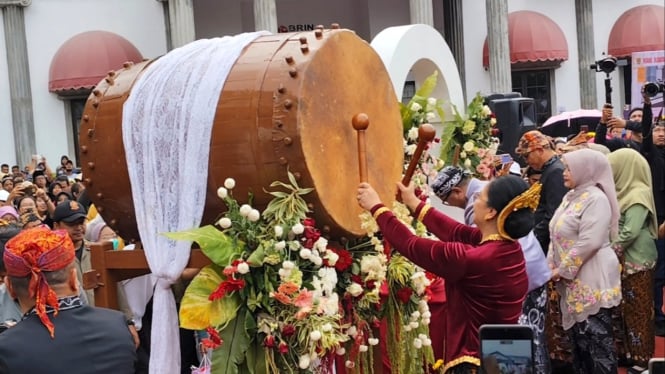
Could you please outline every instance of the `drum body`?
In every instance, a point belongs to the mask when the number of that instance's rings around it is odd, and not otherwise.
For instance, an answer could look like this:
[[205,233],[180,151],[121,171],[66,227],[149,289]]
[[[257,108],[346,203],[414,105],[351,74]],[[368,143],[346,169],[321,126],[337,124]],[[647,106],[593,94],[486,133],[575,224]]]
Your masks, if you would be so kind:
[[[207,194],[202,225],[211,223],[226,208],[216,192],[228,176],[235,179],[234,197],[244,204],[250,193],[254,195],[253,205],[262,209],[272,197],[263,191],[275,180],[287,182],[287,170],[294,173],[301,187],[313,187],[315,191],[305,196],[312,209],[312,215],[328,237],[337,238],[363,235],[358,216],[362,211],[355,199],[359,176],[357,134],[351,123],[352,116],[362,112],[369,116],[370,126],[365,132],[369,181],[377,190],[383,201],[389,204],[394,200],[395,182],[399,180],[403,169],[403,137],[399,108],[390,79],[381,60],[371,47],[351,31],[335,29],[261,36],[246,47],[231,69],[218,100],[210,142],[209,165],[190,165],[208,168],[208,180],[201,182],[200,188],[206,188]],[[137,64],[127,64],[101,81],[87,100],[81,123],[80,138],[83,178],[90,198],[106,222],[129,242],[140,241],[136,224],[124,147],[122,143],[122,108],[136,81],[152,61],[145,61]],[[163,180],[165,188],[173,181]]]

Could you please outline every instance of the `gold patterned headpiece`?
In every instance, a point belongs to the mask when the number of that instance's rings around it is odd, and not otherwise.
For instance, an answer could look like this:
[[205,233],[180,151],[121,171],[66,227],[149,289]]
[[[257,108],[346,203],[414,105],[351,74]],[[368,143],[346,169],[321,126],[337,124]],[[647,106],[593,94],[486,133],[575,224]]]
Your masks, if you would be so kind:
[[514,240],[516,239],[509,236],[505,231],[504,224],[509,215],[518,210],[525,208],[529,208],[534,212],[539,204],[540,198],[540,194],[542,187],[542,183],[534,183],[529,189],[512,199],[501,211],[498,216],[497,223],[499,235],[505,239]]

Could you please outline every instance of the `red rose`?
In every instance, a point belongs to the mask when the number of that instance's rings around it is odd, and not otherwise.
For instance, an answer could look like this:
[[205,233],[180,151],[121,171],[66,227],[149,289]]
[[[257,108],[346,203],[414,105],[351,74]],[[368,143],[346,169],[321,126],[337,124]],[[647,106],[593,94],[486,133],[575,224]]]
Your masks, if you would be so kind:
[[408,303],[412,295],[413,291],[411,288],[406,288],[406,287],[397,291],[396,295],[399,300],[404,304]]
[[283,326],[282,331],[282,335],[285,337],[289,337],[295,334],[296,329],[294,328],[296,327],[291,324],[287,324]]
[[275,339],[273,335],[267,335],[265,338],[263,343],[265,347],[270,348],[274,348],[275,346]]
[[284,342],[280,342],[278,347],[279,353],[284,354],[288,353],[289,349],[289,345]]

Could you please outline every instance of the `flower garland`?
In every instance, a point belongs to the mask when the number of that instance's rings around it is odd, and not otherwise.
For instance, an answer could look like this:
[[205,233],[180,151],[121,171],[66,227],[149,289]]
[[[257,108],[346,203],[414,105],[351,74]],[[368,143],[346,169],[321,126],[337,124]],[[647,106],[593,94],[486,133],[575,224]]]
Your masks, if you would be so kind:
[[495,130],[496,118],[488,106],[484,104],[484,98],[478,93],[467,107],[464,115],[460,114],[457,108],[453,105],[454,119],[445,124],[442,135],[441,157],[447,165],[457,165],[458,163],[475,176],[482,179],[489,179],[493,171],[494,159],[499,141],[493,134]]
[[[404,135],[404,170],[405,172],[417,147],[419,130],[421,125],[435,121],[437,118],[444,118],[444,112],[442,107],[443,101],[430,96],[434,90],[437,84],[438,72],[436,71],[426,79],[407,105],[400,103],[400,111],[402,119]],[[429,195],[429,180],[436,177],[437,173],[444,165],[444,161],[431,155],[428,146],[418,162],[412,180],[416,186],[416,193],[424,198]],[[434,142],[439,143],[440,139],[435,137]]]
[[[400,340],[409,339],[413,342],[406,351],[394,345],[401,355],[391,354],[391,365],[397,368],[420,368],[432,363],[433,355],[427,329],[430,317],[426,301],[427,277],[412,264],[396,255],[389,261],[382,244],[373,231],[368,238],[346,247],[330,242],[321,236],[303,198],[313,189],[299,187],[293,175],[288,172],[289,183],[275,182],[270,185],[281,189],[268,192],[274,197],[262,213],[252,207],[250,202],[241,205],[232,194],[236,182],[229,177],[217,192],[229,208],[215,224],[183,232],[165,234],[174,240],[194,240],[214,264],[203,268],[189,285],[181,302],[180,321],[182,327],[195,330],[207,330],[209,337],[203,340],[202,346],[212,351],[212,373],[253,372],[257,373],[318,372],[331,372],[334,361],[341,358],[347,368],[370,374],[375,366],[372,350],[379,342],[378,330],[382,319],[388,317],[391,323],[400,322]],[[397,341],[396,330],[386,341]],[[405,211],[400,217],[408,217],[408,210],[402,206]],[[362,225],[371,226],[370,217]]]

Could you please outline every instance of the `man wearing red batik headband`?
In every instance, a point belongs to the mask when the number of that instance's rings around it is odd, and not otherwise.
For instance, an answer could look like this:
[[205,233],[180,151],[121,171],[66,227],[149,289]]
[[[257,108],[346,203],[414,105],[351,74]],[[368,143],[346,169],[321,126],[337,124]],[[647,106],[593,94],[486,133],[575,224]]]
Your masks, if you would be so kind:
[[17,325],[0,334],[0,373],[120,373],[134,373],[135,346],[123,315],[119,312],[84,305],[79,298],[77,271],[74,263],[75,251],[73,244],[66,231],[53,231],[44,227],[37,227],[22,232],[7,242],[3,258],[7,273],[6,282],[7,290],[13,298],[17,299],[24,317]]

